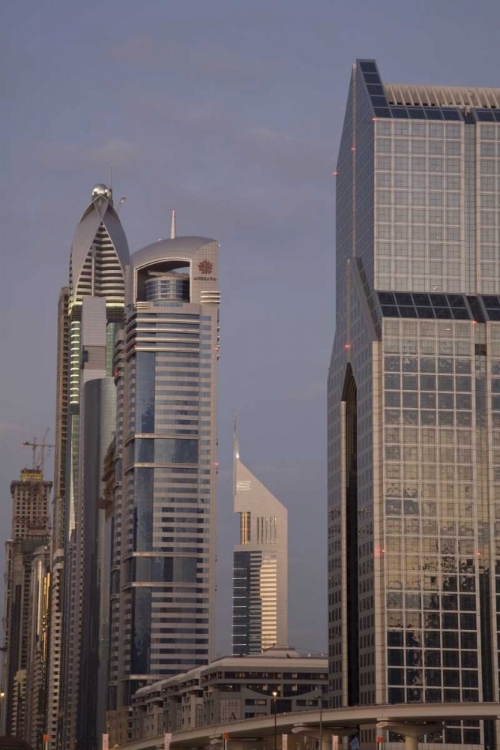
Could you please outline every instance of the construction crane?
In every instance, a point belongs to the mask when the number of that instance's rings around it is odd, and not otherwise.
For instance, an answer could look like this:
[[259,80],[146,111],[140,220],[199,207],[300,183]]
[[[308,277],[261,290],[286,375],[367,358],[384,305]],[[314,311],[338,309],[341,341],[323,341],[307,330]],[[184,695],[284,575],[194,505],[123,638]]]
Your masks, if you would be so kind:
[[33,470],[40,471],[43,475],[45,454],[45,450],[49,450],[55,446],[46,442],[49,431],[48,427],[44,435],[42,442],[38,442],[36,436],[32,442],[26,441],[21,444],[24,446],[31,447],[33,455]]

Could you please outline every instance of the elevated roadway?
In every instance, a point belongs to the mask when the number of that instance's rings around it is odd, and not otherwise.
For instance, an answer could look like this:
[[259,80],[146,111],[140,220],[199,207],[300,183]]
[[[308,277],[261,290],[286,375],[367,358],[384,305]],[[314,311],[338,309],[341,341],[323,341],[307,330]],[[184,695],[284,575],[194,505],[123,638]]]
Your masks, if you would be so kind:
[[482,703],[400,704],[396,705],[358,706],[335,709],[328,709],[264,716],[221,724],[202,726],[179,731],[169,735],[130,742],[121,746],[126,750],[196,750],[207,747],[215,747],[227,740],[225,750],[246,750],[257,746],[263,750],[273,750],[275,735],[282,750],[281,735],[291,735],[287,750],[292,750],[294,736],[307,736],[322,740],[323,750],[329,750],[331,734],[340,737],[354,734],[364,726],[371,726],[395,732],[404,736],[404,750],[417,750],[419,737],[439,731],[443,723],[467,720],[500,720],[500,702]]

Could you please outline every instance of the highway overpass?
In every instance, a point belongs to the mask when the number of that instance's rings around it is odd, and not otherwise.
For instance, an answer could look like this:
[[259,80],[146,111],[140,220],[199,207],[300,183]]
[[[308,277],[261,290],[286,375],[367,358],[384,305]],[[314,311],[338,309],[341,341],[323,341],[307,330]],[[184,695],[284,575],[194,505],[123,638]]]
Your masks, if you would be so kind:
[[[388,730],[404,735],[404,750],[417,750],[419,737],[439,731],[443,723],[467,720],[500,720],[500,702],[488,703],[442,703],[365,706],[317,710],[287,714],[270,715],[222,724],[202,726],[152,738],[134,741],[121,746],[126,750],[196,750],[207,747],[218,750],[217,746],[227,741],[225,750],[294,750],[297,738],[305,736],[321,740],[322,750],[331,749],[331,735],[339,737],[356,734],[358,729],[376,727],[379,731]],[[281,735],[286,735],[287,739],[283,740]]]

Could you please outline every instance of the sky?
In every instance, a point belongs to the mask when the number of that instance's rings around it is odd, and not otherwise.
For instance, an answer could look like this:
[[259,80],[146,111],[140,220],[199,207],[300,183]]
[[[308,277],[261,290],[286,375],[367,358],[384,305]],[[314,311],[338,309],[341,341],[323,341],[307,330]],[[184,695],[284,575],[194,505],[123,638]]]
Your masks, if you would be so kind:
[[[500,5],[497,0],[225,0],[88,0],[84,3],[18,1],[0,6],[0,488],[0,526],[2,539],[10,537],[11,519],[10,484],[32,457],[21,443],[54,428],[57,297],[67,278],[72,235],[96,183],[108,181],[112,166],[115,199],[127,196],[120,213],[132,252],[169,234],[171,209],[176,209],[178,234],[210,236],[220,241],[221,353],[219,376],[219,438],[217,653],[231,651],[231,551],[239,536],[231,498],[231,414],[237,410],[242,460],[289,509],[289,645],[314,652],[326,650],[326,377],[335,326],[335,192],[334,173],[351,68],[356,58],[376,58],[384,82],[500,86],[498,40]],[[53,453],[46,459],[46,475],[52,476]]]

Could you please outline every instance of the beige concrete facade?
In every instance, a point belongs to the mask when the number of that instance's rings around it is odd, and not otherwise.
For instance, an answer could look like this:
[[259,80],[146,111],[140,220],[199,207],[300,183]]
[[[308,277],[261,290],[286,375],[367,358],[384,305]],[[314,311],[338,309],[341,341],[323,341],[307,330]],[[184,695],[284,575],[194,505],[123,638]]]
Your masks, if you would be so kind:
[[242,462],[235,424],[233,452],[233,473],[234,511],[240,516],[240,543],[234,547],[233,580],[233,654],[257,654],[276,645],[283,646],[288,643],[288,513],[285,507]]

